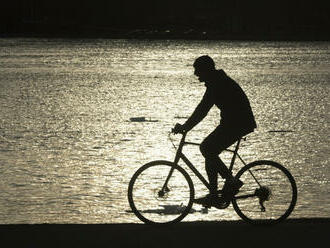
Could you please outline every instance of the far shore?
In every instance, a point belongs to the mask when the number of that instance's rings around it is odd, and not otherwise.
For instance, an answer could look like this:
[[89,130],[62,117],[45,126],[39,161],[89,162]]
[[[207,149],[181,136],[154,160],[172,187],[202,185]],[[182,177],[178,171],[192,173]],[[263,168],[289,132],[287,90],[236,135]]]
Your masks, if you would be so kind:
[[330,41],[330,36],[329,32],[318,30],[298,30],[294,31],[290,30],[275,31],[271,30],[262,30],[250,32],[225,32],[213,28],[203,27],[180,26],[156,27],[141,27],[137,28],[119,27],[82,26],[64,26],[61,28],[53,28],[39,24],[29,25],[5,32],[0,30],[0,38],[58,38],[81,39],[137,39],[160,40],[216,40],[259,41]]

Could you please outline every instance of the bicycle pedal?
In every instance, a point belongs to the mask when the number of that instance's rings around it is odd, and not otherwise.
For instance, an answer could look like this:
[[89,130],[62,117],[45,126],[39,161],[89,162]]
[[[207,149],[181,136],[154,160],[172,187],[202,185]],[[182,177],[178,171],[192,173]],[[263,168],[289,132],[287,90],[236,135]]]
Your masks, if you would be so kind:
[[211,205],[203,205],[202,203],[202,206],[206,209],[210,209],[211,207]]
[[209,214],[208,213],[209,208],[203,208],[201,211],[201,213],[205,214]]

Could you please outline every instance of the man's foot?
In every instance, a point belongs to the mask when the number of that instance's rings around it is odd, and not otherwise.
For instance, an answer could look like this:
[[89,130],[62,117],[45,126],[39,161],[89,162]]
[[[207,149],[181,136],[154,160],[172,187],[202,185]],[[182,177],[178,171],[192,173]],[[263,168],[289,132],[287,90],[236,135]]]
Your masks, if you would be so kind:
[[206,208],[214,207],[219,209],[223,209],[229,206],[230,203],[231,202],[226,200],[221,197],[216,196],[218,195],[209,194],[204,197],[194,199],[194,203],[199,204]]
[[221,191],[222,191],[222,198],[223,198],[230,201],[239,191],[239,189],[243,186],[243,182],[241,180],[233,178],[226,180],[224,185]]

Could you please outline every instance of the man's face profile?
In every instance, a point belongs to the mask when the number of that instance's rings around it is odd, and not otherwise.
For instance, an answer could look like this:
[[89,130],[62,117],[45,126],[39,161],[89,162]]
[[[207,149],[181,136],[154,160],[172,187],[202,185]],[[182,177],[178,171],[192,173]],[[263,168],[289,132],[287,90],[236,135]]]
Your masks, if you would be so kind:
[[201,82],[205,82],[207,78],[208,70],[206,70],[206,69],[199,66],[194,66],[194,75],[196,75],[197,76],[199,81]]

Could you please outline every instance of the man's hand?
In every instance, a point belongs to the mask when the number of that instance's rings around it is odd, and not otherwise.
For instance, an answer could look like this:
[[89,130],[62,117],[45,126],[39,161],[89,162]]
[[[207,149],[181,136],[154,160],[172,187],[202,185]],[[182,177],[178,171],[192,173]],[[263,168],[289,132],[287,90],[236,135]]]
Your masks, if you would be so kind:
[[181,133],[181,134],[185,132],[185,130],[184,125],[182,125],[178,123],[177,123],[173,129],[172,130],[172,131],[174,134]]

